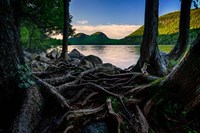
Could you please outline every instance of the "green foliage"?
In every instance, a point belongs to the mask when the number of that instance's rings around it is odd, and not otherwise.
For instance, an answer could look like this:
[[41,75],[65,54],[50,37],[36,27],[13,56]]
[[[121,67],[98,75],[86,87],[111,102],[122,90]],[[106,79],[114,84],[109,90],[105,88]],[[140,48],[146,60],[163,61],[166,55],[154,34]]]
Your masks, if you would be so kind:
[[162,77],[152,82],[151,83],[152,86],[158,86],[159,85],[161,81],[164,81],[162,80],[166,78],[164,77]]
[[[64,2],[61,0],[33,0],[29,1],[25,0],[22,0],[22,6],[23,18],[22,22],[34,23],[34,24],[38,26],[38,28],[44,31],[44,33],[61,33],[63,32],[64,24],[64,18],[63,20],[64,12]],[[69,34],[72,35],[73,35],[75,31],[76,30],[72,28],[72,25],[70,25],[69,28]],[[72,16],[70,16],[69,23],[70,24],[72,20]]]
[[111,99],[112,105],[114,111],[118,112],[120,107],[120,103],[119,100],[113,97],[109,97],[106,99]]
[[[180,12],[174,12],[161,16],[159,19],[159,24],[158,31],[159,29],[158,43],[161,45],[172,45],[176,44],[178,36],[179,28],[179,20]],[[194,9],[192,10],[191,11],[190,29],[190,44],[196,39],[198,34],[196,33],[200,31],[200,26],[199,22],[200,18],[200,9]],[[129,40],[129,42],[136,45],[140,45],[142,42],[144,27],[143,25],[142,27],[137,30],[123,39],[128,40]]]
[[167,53],[169,53],[173,47],[173,45],[159,45],[160,52],[161,51]]
[[38,26],[33,23],[25,23],[25,22],[21,24],[21,31],[20,29],[21,38],[20,38],[24,49],[31,52],[40,52],[45,51],[50,48],[60,46],[62,45],[62,41],[60,40],[49,38],[43,31],[38,28]]
[[[175,12],[171,13],[164,15],[160,17],[159,18],[159,28],[158,26],[159,31],[159,35],[166,35],[173,34],[179,32],[179,22],[180,12]],[[196,29],[200,28],[199,19],[200,21],[200,9],[193,9],[192,11],[191,9],[191,14],[190,27],[191,31],[192,29]],[[138,36],[143,35],[144,26],[143,26],[137,30],[129,35],[130,36]]]
[[19,87],[22,88],[26,89],[35,84],[35,83],[31,78],[31,72],[28,66],[26,65],[18,65],[17,68],[18,66],[18,71],[19,79],[18,77],[19,81]]
[[[58,45],[61,45],[61,41],[55,39],[51,39],[46,35],[54,35],[60,33],[62,34],[64,26],[64,18],[63,20],[64,12],[64,5],[63,1],[57,0],[31,0],[33,1],[22,0],[22,10],[21,37],[21,41],[23,45],[26,50],[34,51],[38,51],[39,52]],[[69,23],[69,34],[70,36],[74,35],[75,31],[75,29],[73,29],[71,24],[72,20],[72,16],[70,14]]]
[[169,64],[168,65],[169,70],[171,68],[172,68],[180,62],[177,60],[170,60]]
[[[32,34],[30,31],[30,27],[24,26],[22,26],[21,29],[21,41],[24,49],[28,51],[35,52],[40,52],[45,51],[50,48],[60,46],[62,45],[62,41],[61,40],[53,39],[48,37],[38,29],[36,28]],[[30,39],[32,40],[30,44]]]

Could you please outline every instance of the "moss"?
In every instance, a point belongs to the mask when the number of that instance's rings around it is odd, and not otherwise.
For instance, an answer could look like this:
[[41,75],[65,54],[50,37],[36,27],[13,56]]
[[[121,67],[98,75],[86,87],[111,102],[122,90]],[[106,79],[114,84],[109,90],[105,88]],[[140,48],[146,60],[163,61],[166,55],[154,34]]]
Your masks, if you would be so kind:
[[31,72],[28,66],[26,65],[18,65],[18,67],[17,65],[18,69],[19,83],[19,87],[22,88],[26,89],[35,84],[35,83],[31,78]]
[[111,99],[112,106],[114,111],[119,112],[120,106],[120,101],[116,98],[112,97],[108,97],[107,99]]
[[162,80],[166,78],[164,77],[162,77],[150,83],[152,87],[158,86],[159,85],[161,81],[164,81]]
[[168,69],[170,69],[174,67],[174,66],[178,64],[179,61],[175,60],[170,60],[168,65]]

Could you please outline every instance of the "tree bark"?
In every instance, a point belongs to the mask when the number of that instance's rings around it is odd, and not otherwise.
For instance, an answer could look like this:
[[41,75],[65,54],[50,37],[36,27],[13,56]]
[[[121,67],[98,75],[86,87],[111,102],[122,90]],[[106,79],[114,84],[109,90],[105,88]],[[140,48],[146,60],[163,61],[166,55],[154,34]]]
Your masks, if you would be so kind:
[[146,64],[148,65],[146,71],[150,74],[158,76],[162,76],[165,75],[165,70],[166,70],[162,56],[160,54],[158,47],[157,39],[158,33],[158,14],[159,0],[146,0],[145,15],[144,33],[140,51],[141,54],[139,59],[136,65],[133,69],[133,71],[141,71],[141,70],[144,66]]
[[67,54],[68,50],[68,44],[69,30],[69,4],[70,0],[64,0],[64,21],[63,36],[63,40],[62,49],[61,58],[65,61],[67,61],[69,57],[68,56],[68,52]]
[[200,90],[199,92],[200,86],[200,70],[199,72],[200,64],[200,35],[197,40],[194,43],[192,48],[191,48],[186,56],[179,66],[174,69],[161,84],[161,86],[166,88],[167,93],[170,93],[171,97],[168,96],[168,98],[171,98],[185,106],[187,109],[191,109],[196,106],[199,105],[200,101]]
[[[14,122],[17,115],[21,115],[25,113],[21,109],[22,103],[25,103],[26,96],[34,92],[34,91],[28,89],[28,87],[22,87],[30,77],[26,77],[27,72],[27,68],[25,65],[23,54],[22,47],[20,43],[20,34],[19,30],[20,22],[20,15],[19,17],[20,6],[16,3],[21,1],[9,0],[0,0],[0,109],[0,129],[6,132],[11,132],[11,128],[13,124],[18,125]],[[33,129],[30,123],[32,122],[33,118],[27,119],[23,117],[28,115],[23,115],[22,117],[18,117],[17,119],[24,122],[30,130]],[[29,112],[25,114],[33,115],[37,116],[38,108],[37,104],[30,107],[35,107],[35,111],[31,109],[33,108],[29,108]],[[39,99],[39,97],[34,97],[34,93],[33,95],[34,99]],[[36,89],[35,92],[39,92]],[[15,129],[19,128],[15,126]],[[20,132],[19,130],[15,132]],[[26,102],[31,104],[30,102]],[[24,109],[24,111],[26,110],[28,109]]]
[[182,0],[181,3],[180,22],[179,20],[179,36],[177,42],[175,46],[170,52],[168,55],[170,60],[177,60],[182,58],[187,49],[189,42],[190,23],[190,12],[192,0]]

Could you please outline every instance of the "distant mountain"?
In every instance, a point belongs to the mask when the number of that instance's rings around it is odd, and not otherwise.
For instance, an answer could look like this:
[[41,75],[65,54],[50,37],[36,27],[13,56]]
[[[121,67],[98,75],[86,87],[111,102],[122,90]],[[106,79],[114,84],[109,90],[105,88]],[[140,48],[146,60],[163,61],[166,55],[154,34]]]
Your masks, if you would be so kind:
[[[108,38],[105,34],[101,32],[97,32],[91,35],[87,35],[83,33],[79,33],[73,37],[69,39],[69,40],[71,44],[80,45],[120,45],[118,44],[125,45],[140,45],[142,42],[144,26],[142,26],[137,30],[129,35],[122,39],[112,39]],[[159,32],[158,43],[161,45],[171,45],[176,44],[178,36],[179,28],[179,19],[180,13],[178,10],[177,12],[173,12],[159,17]],[[190,42],[194,41],[196,38],[198,34],[196,33],[199,32],[200,34],[200,9],[192,9],[191,12],[190,31]]]
[[87,35],[83,33],[79,33],[77,34],[73,37],[69,39],[69,43],[73,45],[106,45],[119,44],[119,40],[115,39],[111,39],[106,36],[107,35],[102,32],[96,32],[96,33],[89,35]]
[[74,38],[84,39],[85,38],[89,36],[89,35],[83,33],[79,33],[75,35]]

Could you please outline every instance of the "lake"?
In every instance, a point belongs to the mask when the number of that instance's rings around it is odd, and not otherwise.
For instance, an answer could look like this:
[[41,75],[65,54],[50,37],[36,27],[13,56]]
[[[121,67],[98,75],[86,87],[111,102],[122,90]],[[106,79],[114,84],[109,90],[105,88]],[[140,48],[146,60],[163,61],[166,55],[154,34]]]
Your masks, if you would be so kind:
[[[139,60],[140,52],[140,46],[128,45],[83,45],[70,45],[69,48],[69,52],[73,50],[74,48],[78,50],[80,52],[85,55],[95,55],[99,57],[103,60],[104,63],[110,63],[122,69],[127,68],[132,65],[137,63],[138,58]],[[170,45],[161,45],[163,46],[159,46],[160,50],[165,52],[169,52],[172,48],[172,46]]]

